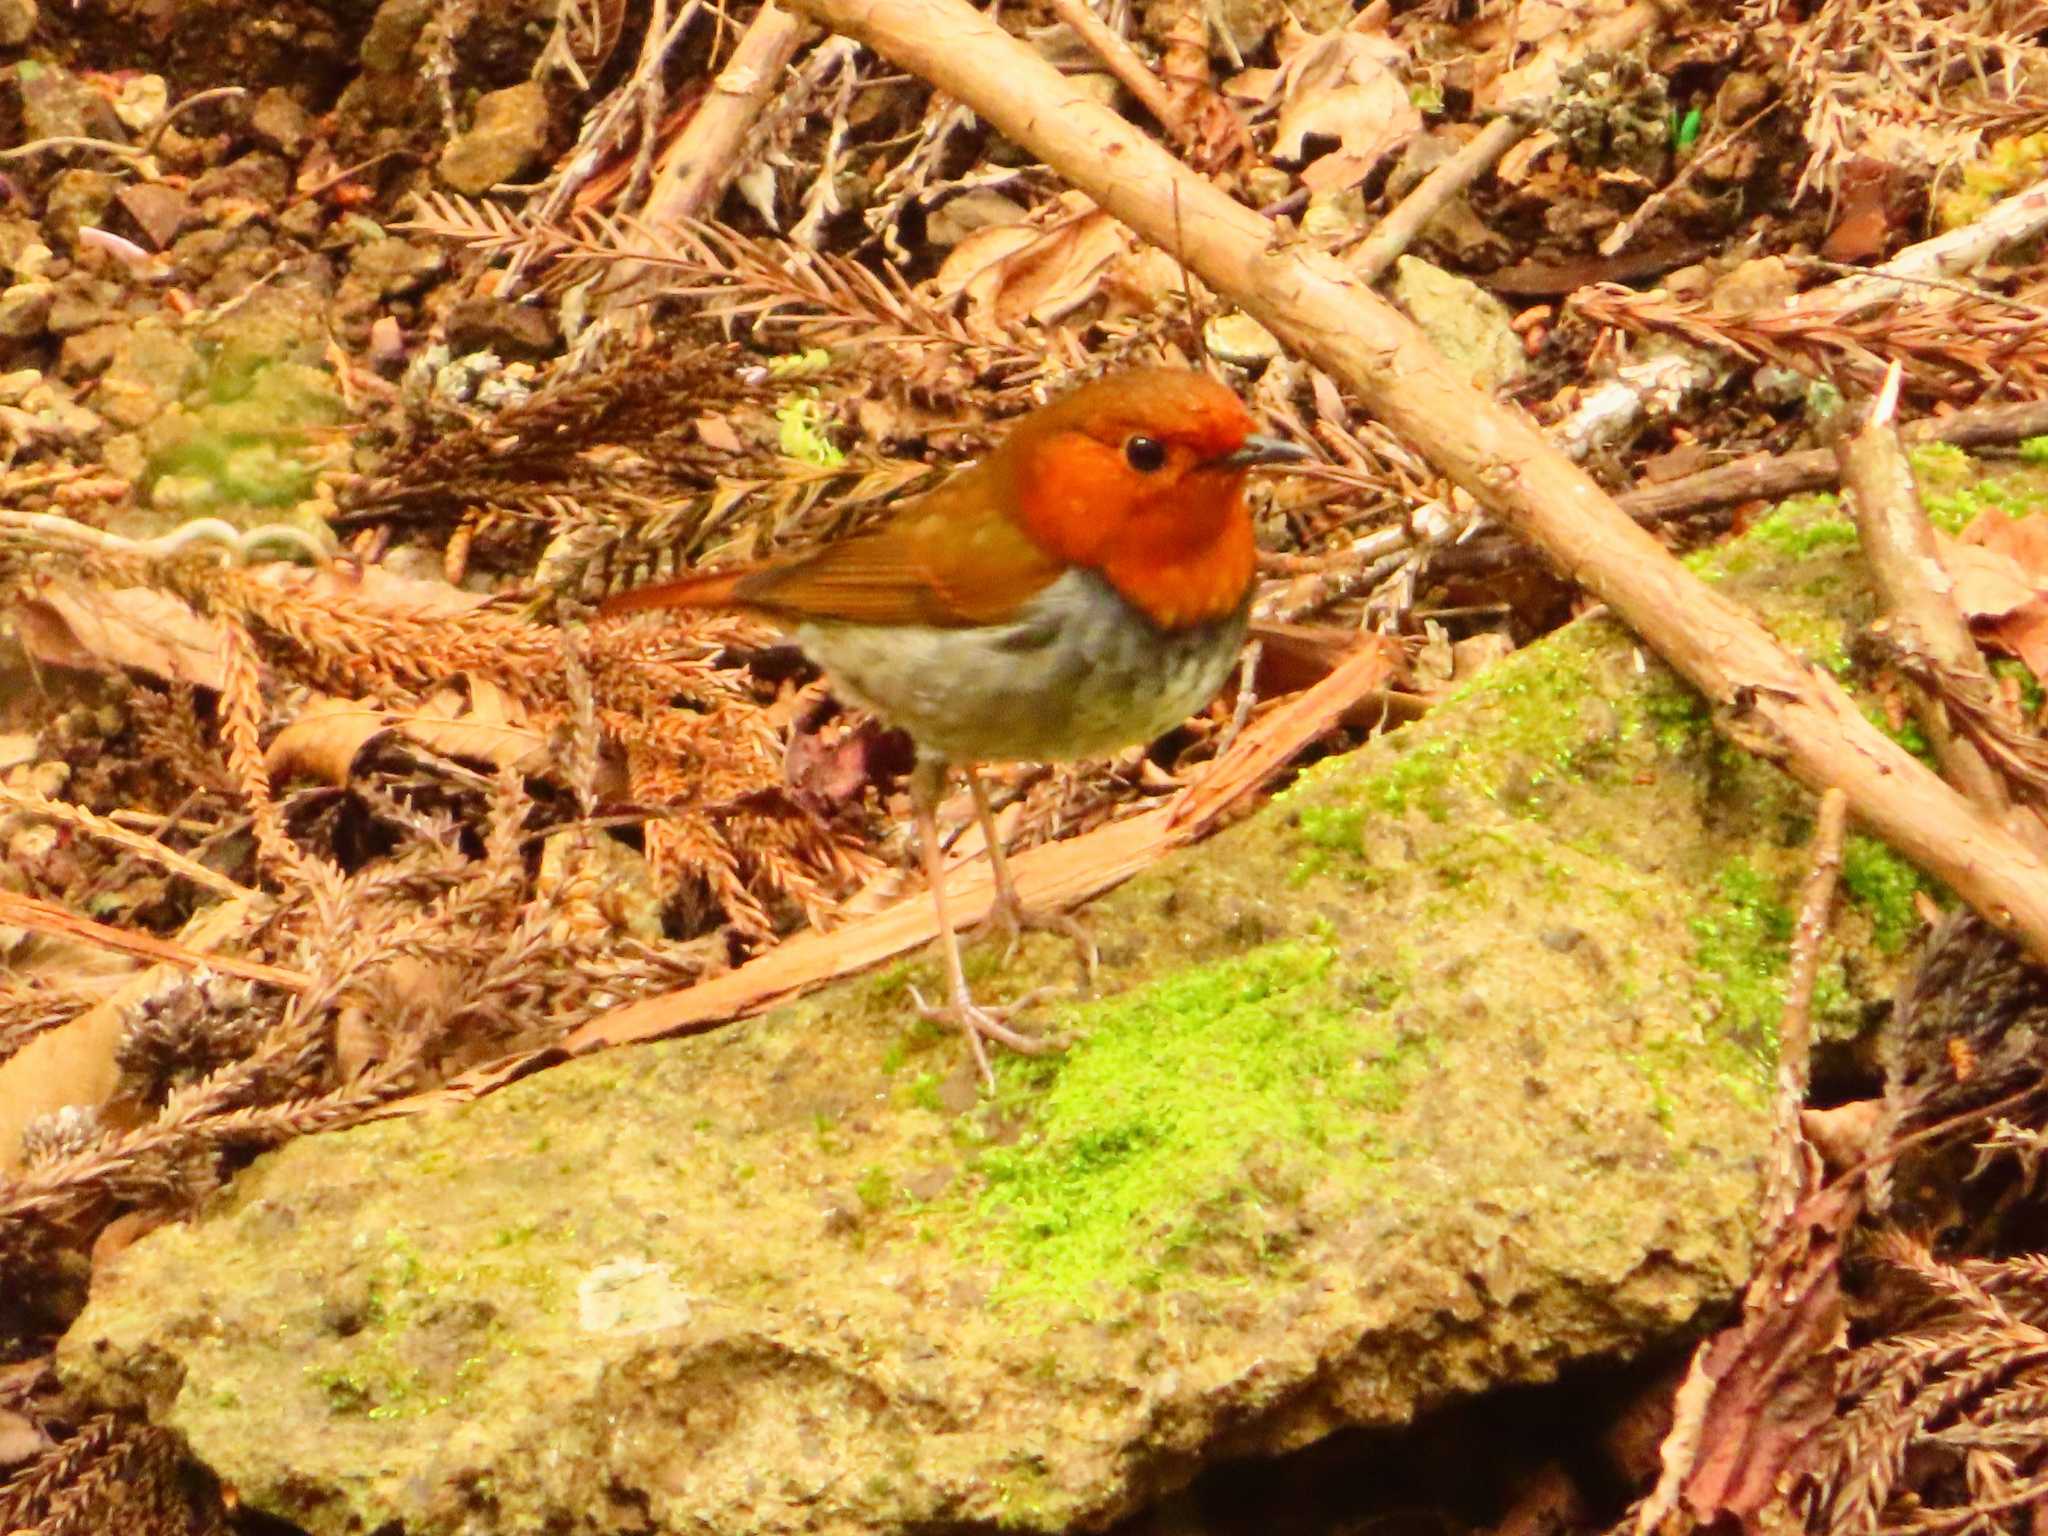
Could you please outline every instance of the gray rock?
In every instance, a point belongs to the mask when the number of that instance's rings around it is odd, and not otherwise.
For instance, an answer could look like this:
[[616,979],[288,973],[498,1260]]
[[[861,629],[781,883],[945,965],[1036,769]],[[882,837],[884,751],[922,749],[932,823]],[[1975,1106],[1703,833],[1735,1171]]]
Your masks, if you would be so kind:
[[513,179],[537,161],[548,143],[550,114],[545,90],[538,82],[529,81],[484,95],[476,103],[471,128],[447,143],[437,168],[441,179],[455,191],[478,196],[501,182]]
[[154,316],[139,321],[122,337],[92,396],[96,410],[116,428],[131,431],[146,427],[199,382],[204,372],[199,352],[177,328]]
[[259,96],[250,111],[249,129],[259,142],[291,161],[297,161],[312,140],[315,127],[312,115],[287,91],[280,87],[270,87]]
[[1212,356],[1223,362],[1246,367],[1263,365],[1279,355],[1279,342],[1260,322],[1241,312],[1235,311],[1211,318],[1205,325],[1203,333],[1206,348]]
[[349,259],[350,279],[360,286],[365,286],[379,298],[393,298],[417,292],[444,270],[447,257],[441,249],[428,245],[417,245],[393,236],[368,241],[352,250]]
[[488,350],[504,358],[540,359],[549,356],[559,347],[559,335],[549,312],[535,306],[518,304],[491,297],[472,297],[452,306],[444,324],[448,343],[457,354]]
[[1403,256],[1397,261],[1390,291],[1463,379],[1490,393],[1512,384],[1527,372],[1531,364],[1521,338],[1512,330],[1512,313],[1501,300],[1472,282],[1414,257]]
[[202,203],[222,199],[259,205],[268,216],[284,199],[289,189],[290,169],[278,155],[262,150],[253,150],[232,161],[208,171],[193,182],[189,190],[193,200]]
[[413,49],[426,25],[436,12],[438,0],[383,0],[372,19],[361,48],[360,56],[365,72],[372,74],[397,74],[408,67]]
[[11,285],[0,293],[0,338],[25,341],[43,333],[47,322],[55,291],[54,284],[47,280],[34,280]]
[[[1804,872],[1811,799],[1713,738],[1702,704],[1613,625],[1593,620],[1498,663],[1414,726],[1314,770],[1257,816],[1096,904],[1105,994],[1050,1021],[1078,1041],[1060,1056],[1005,1059],[996,1100],[964,1095],[959,1042],[916,1021],[907,991],[934,984],[929,958],[715,1034],[597,1057],[534,1076],[477,1104],[298,1142],[257,1164],[199,1221],[148,1236],[96,1276],[92,1303],[59,1350],[66,1381],[95,1401],[145,1406],[256,1507],[316,1532],[639,1529],[844,1534],[939,1526],[1093,1530],[1187,1479],[1204,1457],[1278,1453],[1348,1425],[1397,1425],[1450,1396],[1551,1376],[1571,1362],[1669,1348],[1742,1283],[1766,1149],[1783,912]],[[1871,610],[1842,543],[1764,524],[1715,574],[1821,662]],[[1889,990],[1881,925],[1853,885],[1841,929],[1855,964],[1829,961],[1816,1010],[1825,1031]],[[1068,976],[1065,946],[1043,940],[978,982],[993,997]]]
[[121,183],[110,173],[91,169],[77,168],[61,172],[51,181],[44,208],[44,227],[66,246],[75,246],[81,227],[102,225]]
[[24,60],[16,65],[13,74],[21,105],[24,140],[64,136],[92,137],[126,143],[128,138],[111,103],[103,95],[60,66],[37,60]]
[[198,218],[190,198],[183,190],[161,183],[138,183],[121,189],[114,199],[147,248],[159,251],[167,248]]
[[26,43],[34,31],[38,20],[38,7],[35,0],[0,0],[0,47],[19,47]]
[[56,375],[68,383],[76,384],[103,374],[126,347],[129,327],[119,322],[107,322],[86,327],[66,336],[59,353]]
[[75,270],[57,282],[55,296],[45,324],[52,335],[69,336],[110,322],[117,312],[122,296],[121,286],[109,280]]

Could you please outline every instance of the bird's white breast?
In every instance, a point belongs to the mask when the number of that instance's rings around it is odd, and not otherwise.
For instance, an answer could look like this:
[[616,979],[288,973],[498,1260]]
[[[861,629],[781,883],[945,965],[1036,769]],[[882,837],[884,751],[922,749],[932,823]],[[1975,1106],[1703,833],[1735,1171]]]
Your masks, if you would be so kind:
[[1027,603],[1018,619],[999,625],[972,627],[880,626],[813,620],[795,628],[795,640],[830,676],[838,694],[908,731],[923,752],[956,761],[1058,761],[1098,756],[1153,739],[1208,703],[1228,676],[1245,636],[1247,607],[1222,620],[1178,631],[1161,631],[1093,571],[1070,569]]

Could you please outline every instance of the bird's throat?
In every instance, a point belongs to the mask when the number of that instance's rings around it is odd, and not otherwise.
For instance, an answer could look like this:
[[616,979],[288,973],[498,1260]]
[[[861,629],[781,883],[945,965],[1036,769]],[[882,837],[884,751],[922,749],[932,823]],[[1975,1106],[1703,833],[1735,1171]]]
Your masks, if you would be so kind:
[[1213,529],[1209,538],[1199,543],[1139,536],[1145,530],[1135,527],[1105,550],[1098,568],[1112,587],[1162,631],[1176,631],[1210,623],[1237,612],[1254,582],[1257,552],[1250,520],[1240,509],[1238,516]]

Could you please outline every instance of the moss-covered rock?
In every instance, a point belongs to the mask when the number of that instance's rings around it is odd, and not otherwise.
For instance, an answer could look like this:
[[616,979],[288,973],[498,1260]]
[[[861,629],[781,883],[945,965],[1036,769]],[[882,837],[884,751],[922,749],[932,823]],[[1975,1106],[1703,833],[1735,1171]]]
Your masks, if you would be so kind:
[[[1714,736],[1698,700],[1613,623],[1589,621],[1504,662],[1417,725],[1316,769],[1256,817],[1098,903],[1107,995],[1057,1010],[1075,1044],[1057,1057],[1002,1059],[998,1093],[976,1099],[956,1039],[915,1021],[908,990],[936,979],[922,960],[721,1032],[566,1065],[466,1107],[299,1142],[253,1167],[201,1220],[152,1235],[119,1259],[60,1352],[67,1379],[101,1401],[142,1403],[255,1505],[319,1532],[643,1529],[830,1533],[980,1523],[1047,1531],[1098,1526],[1188,1478],[1203,1457],[1290,1449],[1346,1424],[1397,1424],[1445,1396],[1547,1377],[1572,1360],[1646,1350],[1700,1326],[1746,1276],[1792,897],[1806,862],[1809,798]],[[1819,663],[1843,666],[1842,623],[1866,616],[1854,554],[1820,504],[1796,511],[1708,567]],[[1846,1029],[1887,989],[1915,879],[1874,843],[1861,847],[1817,1012]],[[1002,968],[977,951],[985,993],[1009,995],[1065,963],[1049,939]]]

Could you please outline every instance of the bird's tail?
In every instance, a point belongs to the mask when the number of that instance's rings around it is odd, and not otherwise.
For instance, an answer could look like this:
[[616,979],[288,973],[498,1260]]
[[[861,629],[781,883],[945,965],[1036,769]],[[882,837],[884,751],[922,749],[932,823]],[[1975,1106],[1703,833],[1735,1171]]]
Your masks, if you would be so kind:
[[606,618],[648,610],[682,608],[728,608],[747,605],[739,590],[747,571],[727,571],[695,575],[615,594],[604,601],[599,610],[599,617]]

